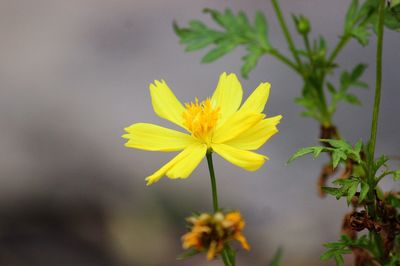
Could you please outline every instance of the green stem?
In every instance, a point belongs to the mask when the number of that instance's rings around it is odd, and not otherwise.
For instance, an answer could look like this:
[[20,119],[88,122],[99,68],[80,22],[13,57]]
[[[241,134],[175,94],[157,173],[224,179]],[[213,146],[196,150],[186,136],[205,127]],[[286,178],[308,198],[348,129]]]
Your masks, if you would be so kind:
[[269,54],[275,57],[291,68],[293,70],[299,74],[301,75],[301,72],[295,64],[289,59],[278,51],[279,50],[273,49],[268,51]]
[[[383,26],[384,22],[384,10],[385,0],[380,0],[378,14],[377,44],[376,61],[376,79],[375,94],[371,129],[371,133],[368,145],[367,158],[367,179],[370,186],[373,186],[373,190],[369,191],[367,196],[369,201],[374,203],[368,206],[368,211],[373,220],[377,220],[376,205],[375,185],[376,186],[374,163],[375,154],[375,149],[377,130],[379,110],[380,104],[381,88],[382,78],[382,62],[383,40],[383,36],[384,30]],[[378,232],[374,231],[370,233],[370,242],[375,243],[377,255],[378,260],[383,262],[387,259],[384,257],[384,253],[382,245],[382,240]]]
[[313,65],[313,61],[311,48],[310,46],[309,39],[307,34],[302,34],[302,36],[306,50],[310,61],[311,65]]
[[[218,198],[216,181],[213,163],[212,156],[212,152],[210,149],[206,154],[210,176],[211,182],[212,191],[213,203],[213,207],[214,213],[219,211]],[[235,259],[234,255],[231,255],[229,251],[230,247],[228,243],[226,245],[222,251],[222,258],[225,266],[234,266],[235,264]]]
[[[338,54],[343,48],[351,38],[351,34],[345,32],[343,36],[342,35],[339,42],[333,51],[331,55],[328,60],[328,65],[333,63],[336,58],[336,57]],[[361,22],[358,24],[360,28],[361,27],[365,26],[366,22],[367,24],[371,16],[365,16]],[[362,17],[363,16],[359,17],[358,17],[352,26],[353,27],[359,22]]]
[[328,65],[334,64],[333,63],[339,53],[347,43],[350,39],[351,36],[348,34],[344,34],[346,35],[342,36],[339,42],[333,51],[331,55],[328,60]]
[[234,266],[234,263],[229,255],[228,251],[226,247],[224,247],[224,248],[221,255],[222,255],[223,263],[224,261],[225,266]]
[[210,176],[211,182],[212,191],[213,203],[213,208],[214,212],[220,211],[219,210],[218,201],[217,188],[216,181],[213,164],[212,157],[212,151],[207,151],[206,156],[207,159]]
[[[374,159],[376,140],[378,120],[380,103],[381,94],[382,72],[382,53],[383,49],[384,19],[384,6],[385,2],[384,0],[380,0],[380,3],[378,13],[379,18],[378,22],[377,39],[376,65],[376,78],[375,95],[372,120],[371,133],[369,143],[369,153],[371,160]],[[372,161],[370,163],[372,165]]]
[[272,3],[276,14],[280,25],[283,31],[285,37],[289,46],[290,51],[291,51],[296,62],[300,68],[302,68],[302,64],[297,52],[297,51],[292,38],[288,29],[287,25],[285,21],[281,10],[277,1],[278,0],[272,0]]

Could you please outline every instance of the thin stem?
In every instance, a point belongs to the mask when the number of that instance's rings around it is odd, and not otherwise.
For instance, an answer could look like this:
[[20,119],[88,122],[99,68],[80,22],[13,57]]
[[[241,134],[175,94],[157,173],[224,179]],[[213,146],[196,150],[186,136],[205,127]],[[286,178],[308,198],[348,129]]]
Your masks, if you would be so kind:
[[297,52],[296,48],[285,21],[281,10],[277,1],[278,0],[272,0],[272,3],[276,14],[280,25],[283,31],[285,37],[288,43],[290,51],[291,51],[296,62],[300,68],[302,68],[302,64]]
[[[375,94],[373,112],[371,129],[371,133],[368,145],[367,160],[368,165],[367,168],[367,179],[370,186],[373,186],[373,190],[369,191],[367,196],[369,201],[374,203],[368,206],[369,215],[371,215],[372,219],[376,220],[376,200],[375,189],[374,185],[376,186],[375,174],[374,165],[375,149],[377,130],[378,119],[380,102],[381,88],[382,76],[382,62],[383,40],[383,36],[384,30],[383,26],[384,20],[384,8],[385,0],[380,0],[378,14],[377,46],[376,59],[376,79]],[[377,259],[380,261],[385,261],[384,253],[382,245],[382,240],[378,232],[370,232],[370,240],[376,245]]]
[[[207,151],[206,156],[210,175],[212,191],[213,203],[213,207],[214,213],[219,211],[217,188],[215,174],[213,164],[212,155],[212,151]],[[234,266],[235,257],[230,255],[229,250],[230,249],[229,244],[226,244],[222,251],[222,258],[225,266]]]
[[308,36],[307,34],[302,34],[302,36],[306,50],[311,64],[313,64],[312,52],[311,49]]
[[278,51],[279,50],[274,49],[272,51],[271,49],[268,53],[275,57],[291,68],[293,70],[299,74],[301,75],[301,73],[297,66],[289,59]]
[[232,262],[227,249],[226,246],[223,250],[221,256],[222,254],[223,263],[224,261],[225,266],[234,266],[233,262]]
[[334,64],[333,63],[339,53],[347,43],[350,39],[351,36],[349,34],[345,34],[344,37],[343,35],[335,48],[332,53],[328,60],[328,65]]
[[211,182],[212,191],[213,203],[213,208],[214,212],[220,211],[219,210],[218,200],[217,189],[216,180],[214,170],[212,158],[212,153],[211,151],[207,151],[206,156],[207,159],[210,176]]
[[[351,34],[345,32],[343,36],[342,35],[339,42],[333,51],[331,55],[328,60],[328,64],[332,64],[336,58],[336,57],[338,54],[343,48],[351,38]],[[358,24],[360,28],[361,27],[365,26],[366,22],[367,24],[371,16],[365,16],[364,19]],[[358,17],[360,18],[357,18],[352,27],[358,23],[362,17]]]
[[[383,28],[384,22],[384,6],[385,2],[384,0],[380,0],[380,3],[378,12],[379,15],[377,35],[377,41],[376,64],[376,78],[375,95],[373,113],[371,129],[371,133],[369,143],[369,153],[371,160],[374,159],[376,140],[378,120],[380,103],[381,94],[382,72],[382,60],[383,42],[384,26]],[[372,165],[372,161],[370,163]]]

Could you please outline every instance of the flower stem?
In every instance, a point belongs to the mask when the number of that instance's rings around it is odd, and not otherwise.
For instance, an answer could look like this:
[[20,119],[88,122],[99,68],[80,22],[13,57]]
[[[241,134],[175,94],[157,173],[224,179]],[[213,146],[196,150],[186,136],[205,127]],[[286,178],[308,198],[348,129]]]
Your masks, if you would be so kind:
[[380,103],[381,94],[382,72],[382,53],[383,49],[384,17],[384,6],[385,2],[384,0],[380,0],[378,18],[377,42],[376,63],[376,78],[375,95],[372,120],[370,140],[369,141],[369,154],[372,161],[374,158],[376,140],[378,119]]
[[[212,191],[213,203],[213,207],[214,213],[219,211],[218,198],[216,181],[212,157],[212,151],[207,151],[206,156],[210,175]],[[225,266],[234,266],[235,264],[235,255],[231,252],[229,252],[231,248],[230,247],[228,243],[227,243],[223,249],[222,252],[222,258]]]
[[215,212],[219,211],[218,198],[216,180],[215,175],[212,158],[212,153],[211,151],[207,151],[206,156],[207,159],[210,176],[211,182],[212,191],[213,203],[213,208],[214,212]]
[[277,0],[272,0],[273,7],[277,16],[278,20],[283,32],[289,46],[289,48],[292,53],[294,58],[300,69],[302,68],[302,64],[292,38],[289,31],[283,16],[282,12],[278,3]]
[[[373,112],[371,129],[371,133],[368,145],[367,158],[367,179],[370,185],[373,185],[373,190],[368,193],[367,197],[369,201],[374,202],[368,206],[368,211],[371,216],[374,221],[377,215],[376,212],[376,208],[377,208],[375,199],[376,197],[375,192],[376,190],[374,186],[377,184],[375,179],[374,158],[377,130],[378,119],[380,102],[381,91],[382,75],[382,53],[383,49],[384,17],[384,10],[385,0],[379,0],[378,19],[377,39],[376,66],[376,79],[375,94]],[[372,244],[375,244],[376,253],[375,256],[380,261],[385,262],[386,260],[384,253],[381,236],[376,232],[370,232],[370,240]]]

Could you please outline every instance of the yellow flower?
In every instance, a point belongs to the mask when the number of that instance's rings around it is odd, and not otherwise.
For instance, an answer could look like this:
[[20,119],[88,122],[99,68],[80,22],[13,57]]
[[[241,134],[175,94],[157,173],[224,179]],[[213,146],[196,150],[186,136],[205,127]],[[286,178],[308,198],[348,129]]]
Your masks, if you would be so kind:
[[153,108],[157,115],[177,125],[188,132],[186,133],[147,123],[136,123],[124,129],[128,132],[121,137],[128,139],[125,145],[126,147],[154,151],[182,151],[157,171],[146,178],[147,185],[151,185],[165,175],[172,179],[188,177],[198,165],[205,156],[208,150],[215,152],[230,162],[249,171],[255,171],[263,165],[267,157],[251,151],[259,148],[273,135],[278,132],[276,126],[281,119],[281,115],[267,118],[262,112],[269,96],[270,83],[261,83],[241,106],[243,92],[242,87],[235,74],[228,74],[224,73],[220,76],[218,84],[211,98],[207,98],[204,102],[199,102],[197,98],[193,102],[182,105],[164,81],[155,80],[154,84],[150,84],[150,91]]
[[207,251],[207,259],[210,260],[214,258],[217,254],[221,253],[224,247],[230,240],[238,240],[245,250],[250,250],[250,247],[246,239],[242,233],[245,223],[239,211],[233,211],[225,214],[221,212],[218,212],[212,215],[206,213],[196,216],[192,216],[186,219],[190,226],[190,231],[182,236],[182,245],[184,249],[188,249],[192,248],[199,252]]

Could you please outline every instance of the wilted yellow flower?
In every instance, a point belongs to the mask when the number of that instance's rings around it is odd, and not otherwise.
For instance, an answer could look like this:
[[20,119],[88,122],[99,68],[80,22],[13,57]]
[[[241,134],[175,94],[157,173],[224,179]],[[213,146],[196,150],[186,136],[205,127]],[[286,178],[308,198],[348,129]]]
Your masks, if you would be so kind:
[[183,248],[188,249],[192,248],[200,252],[207,251],[207,259],[210,260],[214,258],[217,254],[221,253],[228,241],[235,240],[239,241],[244,249],[248,250],[251,248],[242,233],[245,223],[240,213],[240,212],[235,211],[224,214],[222,212],[218,212],[212,215],[206,213],[196,216],[190,216],[187,220],[190,225],[190,232],[189,232],[182,236]]
[[199,164],[206,154],[207,150],[212,150],[228,161],[240,167],[250,171],[254,171],[261,167],[268,157],[251,151],[259,148],[273,135],[278,132],[276,126],[281,119],[281,115],[267,118],[263,111],[269,95],[270,83],[261,83],[242,105],[242,87],[235,74],[228,74],[224,73],[220,76],[218,84],[212,96],[201,102],[196,98],[194,102],[183,105],[180,103],[164,81],[156,81],[150,85],[150,91],[153,108],[156,114],[186,130],[189,134],[148,123],[136,123],[124,129],[128,132],[122,136],[129,140],[125,143],[125,147],[154,151],[182,151],[157,171],[146,178],[147,185],[151,185],[165,175],[171,179],[182,178],[187,178]]

